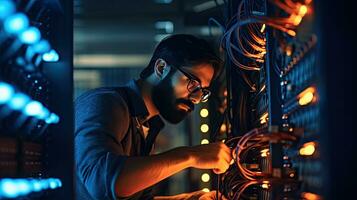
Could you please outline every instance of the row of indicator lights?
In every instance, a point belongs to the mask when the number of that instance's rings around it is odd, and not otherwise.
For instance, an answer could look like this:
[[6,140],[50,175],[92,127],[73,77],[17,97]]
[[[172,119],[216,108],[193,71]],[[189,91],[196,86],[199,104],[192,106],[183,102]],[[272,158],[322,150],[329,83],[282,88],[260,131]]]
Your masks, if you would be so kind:
[[55,189],[61,187],[62,187],[62,183],[60,179],[55,178],[41,179],[34,179],[30,178],[22,179],[17,179],[3,178],[5,179],[0,179],[0,198],[16,198],[22,196],[27,195],[33,192],[39,192],[45,190],[51,189]]
[[[307,200],[320,200],[323,198],[320,195],[308,192],[302,192],[301,195],[302,199]],[[268,190],[266,189],[269,189],[271,187],[271,183],[268,181],[262,181],[261,186],[260,184],[261,188]]]
[[[208,117],[209,113],[208,109],[204,108],[200,110],[200,115],[203,119],[204,118]],[[201,132],[203,133],[207,133],[209,130],[209,125],[204,123],[200,127]],[[226,125],[223,123],[220,128],[220,132],[222,133],[226,131],[227,129]],[[203,139],[201,142],[201,144],[208,144],[209,142],[207,143],[208,140],[207,139]]]
[[4,82],[0,82],[0,105],[6,105],[13,110],[20,111],[24,114],[28,116],[37,118],[41,120],[46,120],[44,121],[48,124],[54,124],[59,122],[59,118],[56,114],[52,113],[38,101],[34,100],[32,100],[26,95],[22,93],[16,92],[14,88],[11,85]]
[[[302,156],[311,156],[316,152],[316,148],[317,144],[316,142],[306,142],[308,143],[304,143],[300,148],[299,151],[299,155]],[[269,149],[265,149],[261,150],[261,157],[267,157],[269,154]]]
[[[210,175],[207,173],[203,173],[201,176],[201,181],[205,183],[208,183],[210,180]],[[204,108],[200,110],[200,116],[203,118],[207,118],[209,116],[209,112],[208,109]],[[201,132],[203,133],[207,133],[209,131],[209,127],[208,124],[203,123],[200,127]],[[201,142],[201,144],[209,144],[209,140],[207,139],[202,139]],[[209,188],[203,188],[202,191],[207,192],[211,191],[210,190]]]
[[[207,173],[203,173],[201,176],[201,181],[205,183],[208,183],[210,180],[210,175]],[[210,189],[208,188],[203,188],[202,191],[206,192],[210,192]]]
[[0,21],[3,21],[3,28],[6,33],[17,36],[20,41],[25,44],[30,45],[31,49],[38,53],[42,55],[42,60],[46,62],[56,62],[59,60],[59,56],[57,52],[53,49],[52,49],[47,41],[41,38],[41,33],[38,28],[31,26],[30,25],[28,17],[22,13],[16,12],[15,6],[13,2],[9,0],[0,0]]
[[[208,109],[204,108],[200,110],[200,115],[203,119],[204,118],[208,117],[209,113]],[[207,123],[206,125],[205,123],[201,125],[200,128],[201,132],[203,133],[207,133],[209,131],[209,127]]]
[[[200,110],[200,115],[203,119],[204,118],[208,117],[209,113],[208,109],[204,108]],[[205,123],[201,125],[200,128],[201,132],[203,133],[207,133],[209,131],[209,127],[207,123],[206,125]]]

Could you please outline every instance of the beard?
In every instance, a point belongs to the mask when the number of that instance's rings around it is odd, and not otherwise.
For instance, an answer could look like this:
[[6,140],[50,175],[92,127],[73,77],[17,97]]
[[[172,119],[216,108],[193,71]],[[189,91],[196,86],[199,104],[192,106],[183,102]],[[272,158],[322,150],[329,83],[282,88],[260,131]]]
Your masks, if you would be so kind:
[[[174,88],[172,85],[171,76],[166,76],[159,84],[153,87],[152,92],[152,99],[154,104],[163,118],[170,123],[175,124],[176,124],[182,121],[188,114],[194,110],[194,105],[190,100],[182,98],[176,98],[174,94]],[[188,111],[177,108],[179,104],[183,104],[187,106],[189,109]]]

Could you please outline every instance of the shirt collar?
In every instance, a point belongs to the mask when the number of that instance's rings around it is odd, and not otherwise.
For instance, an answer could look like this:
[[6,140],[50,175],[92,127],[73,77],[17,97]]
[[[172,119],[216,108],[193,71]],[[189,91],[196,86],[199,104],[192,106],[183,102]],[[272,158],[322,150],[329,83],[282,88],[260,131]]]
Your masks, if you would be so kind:
[[147,109],[140,91],[138,86],[135,80],[130,80],[126,85],[126,86],[129,90],[128,91],[128,97],[130,101],[132,106],[130,109],[133,116],[142,118],[146,118],[148,115],[149,114]]
[[126,85],[126,86],[129,90],[128,91],[128,97],[132,105],[130,109],[131,115],[138,118],[139,122],[143,125],[145,120],[146,120],[148,126],[152,127],[153,126],[158,126],[159,129],[162,129],[164,127],[164,123],[160,116],[156,115],[147,120],[146,119],[149,114],[149,113],[145,104],[142,96],[137,83],[135,80],[130,80]]

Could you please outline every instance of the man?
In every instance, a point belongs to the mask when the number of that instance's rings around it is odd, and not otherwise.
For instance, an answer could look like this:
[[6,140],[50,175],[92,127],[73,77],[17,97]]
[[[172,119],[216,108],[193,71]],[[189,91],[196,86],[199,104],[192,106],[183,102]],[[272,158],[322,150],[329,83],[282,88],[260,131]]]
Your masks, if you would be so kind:
[[218,174],[226,171],[232,159],[230,149],[222,142],[190,147],[181,147],[159,154],[151,155],[152,146],[158,133],[164,125],[161,117],[173,124],[179,123],[194,109],[194,105],[207,100],[210,94],[209,87],[211,82],[219,73],[221,66],[221,61],[214,53],[206,41],[190,35],[181,34],[171,36],[163,40],[156,48],[149,64],[142,72],[139,80],[133,81],[123,87],[94,89],[80,96],[75,103],[75,148],[77,183],[77,199],[93,200],[120,199],[168,199],[214,199],[215,192],[205,193],[201,191],[166,197],[152,197],[150,186],[186,168],[211,169]]

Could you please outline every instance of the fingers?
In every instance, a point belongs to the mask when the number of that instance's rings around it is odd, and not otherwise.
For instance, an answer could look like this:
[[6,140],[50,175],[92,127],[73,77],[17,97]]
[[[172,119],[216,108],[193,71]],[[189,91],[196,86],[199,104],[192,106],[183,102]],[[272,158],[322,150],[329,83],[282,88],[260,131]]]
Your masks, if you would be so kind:
[[200,145],[192,148],[190,153],[193,154],[194,160],[194,166],[192,167],[203,169],[215,169],[214,173],[220,174],[225,172],[229,167],[232,162],[232,160],[231,149],[222,142],[215,142],[217,143],[213,143],[205,145]]
[[225,172],[226,172],[229,167],[230,166],[228,162],[225,161],[223,162],[218,163],[217,169],[216,167],[215,169],[214,167],[213,172],[217,174],[221,174]]
[[232,150],[227,146],[223,143],[221,145],[222,150],[224,151],[227,156],[226,158],[229,160],[229,163],[232,159]]
[[222,195],[221,199],[224,200],[229,200],[223,195]]
[[[223,193],[218,192],[218,194],[219,200],[229,200],[223,195],[221,194]],[[217,191],[212,191],[214,194],[214,198],[212,199],[216,199],[216,195]]]
[[200,197],[198,200],[215,200],[216,198],[215,199],[216,195],[216,192],[215,191],[211,191],[209,192],[208,192],[201,196]]
[[219,157],[218,170],[214,170],[215,173],[224,173],[229,167],[232,161],[231,151],[232,150],[223,143],[220,144],[221,151],[219,155],[218,155]]
[[[217,192],[218,191],[210,191],[212,192],[208,192],[203,195],[198,199],[200,200],[216,200]],[[222,195],[221,194],[219,191],[218,196],[222,198],[219,198],[223,200],[228,200],[227,198]]]
[[213,172],[216,174],[221,174],[225,172],[226,171],[221,170],[217,168],[216,168],[212,170],[214,171]]
[[217,167],[213,169],[213,172],[217,174],[221,174],[225,172],[226,172],[229,167],[229,163],[225,161],[219,161],[221,162],[217,163]]
[[189,199],[193,198],[191,199],[197,199],[206,193],[205,191],[199,190],[194,192],[193,192],[189,194],[190,198]]
[[225,161],[229,164],[231,162],[232,158],[231,154],[226,152],[224,152],[221,156],[223,157],[221,158],[225,160],[223,161]]
[[230,165],[234,164],[235,162],[235,160],[233,158],[230,163]]

